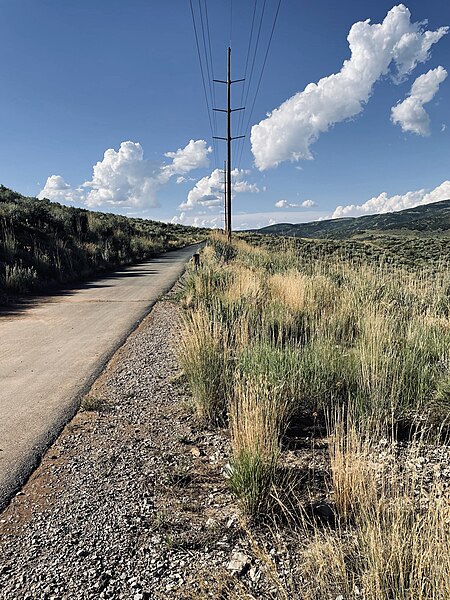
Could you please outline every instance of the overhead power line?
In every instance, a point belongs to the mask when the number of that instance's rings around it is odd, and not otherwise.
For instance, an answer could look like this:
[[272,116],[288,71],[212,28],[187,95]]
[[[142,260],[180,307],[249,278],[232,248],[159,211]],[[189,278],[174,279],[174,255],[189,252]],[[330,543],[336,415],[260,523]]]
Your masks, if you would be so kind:
[[[271,31],[266,50],[264,57],[262,68],[259,77],[258,82],[248,118],[244,132],[244,137],[247,135],[256,102],[267,61],[268,56],[275,29],[281,5],[282,0],[278,0],[278,3],[272,26]],[[243,147],[242,143],[240,150],[238,163],[239,165],[242,157]]]
[[[245,84],[242,87],[240,103],[242,105],[244,105],[244,95],[246,88],[248,88],[250,84],[250,78],[247,78],[248,67],[253,36],[255,19],[258,0],[254,0],[254,5],[251,26],[246,58],[244,72],[244,79],[246,79],[247,86]],[[239,114],[238,124],[237,128],[239,132],[242,127],[243,121],[244,111]]]
[[[202,29],[202,36],[204,44],[205,56],[204,62],[202,56],[200,48],[199,37],[192,0],[190,0],[190,6],[193,26],[201,75],[204,94],[211,133],[215,162],[216,168],[218,163],[218,157],[217,146],[214,139],[215,129],[213,125],[212,112],[213,91],[212,88],[212,71],[210,75],[208,56],[206,49],[206,42],[204,30],[203,19],[200,2],[199,0],[200,18]],[[211,99],[211,103],[208,97],[207,86],[205,76],[205,70],[207,71]],[[206,64],[206,70],[204,67],[203,62]],[[211,70],[212,68],[212,61],[211,63]]]
[[[203,44],[204,53],[206,65],[206,70],[211,103],[213,107],[215,103],[215,98],[214,87],[212,81],[214,76],[213,75],[212,56],[210,40],[207,6],[206,0],[204,0],[205,20],[203,17],[202,0],[198,0],[198,4],[199,10]],[[212,117],[213,135],[215,135],[217,127],[215,115],[213,112]],[[216,167],[218,166],[216,160]]]
[[[263,0],[260,14],[258,15],[259,0],[254,0],[253,10],[243,79],[231,81],[231,43],[233,28],[233,0],[230,0],[230,44],[227,55],[227,81],[214,79],[213,64],[213,59],[207,0],[198,0],[198,18],[193,5],[193,0],[189,0],[204,94],[211,132],[216,168],[218,168],[218,156],[217,139],[227,140],[225,220],[227,235],[231,237],[231,204],[232,194],[231,171],[231,142],[236,139],[240,142],[247,135],[264,73],[281,5],[282,0],[278,1],[272,24],[269,29],[270,33],[265,50],[262,54],[263,58],[257,81],[256,88],[252,86],[255,69],[259,52],[266,12],[267,0]],[[254,91],[250,111],[247,120],[244,113],[245,107],[231,109],[231,85],[238,82],[245,82],[241,94],[241,103],[247,104],[252,88]],[[227,83],[227,109],[215,109],[215,87],[213,82]],[[226,137],[220,137],[216,135],[217,122],[215,111],[227,112],[227,132]],[[231,114],[236,111],[242,111],[238,123],[237,132],[242,135],[231,136]],[[238,159],[237,164],[239,170],[244,146],[242,142],[237,148]],[[241,130],[245,121],[246,123],[243,135]],[[257,27],[256,40],[254,35],[256,23]],[[250,73],[247,79],[247,73],[250,65]]]

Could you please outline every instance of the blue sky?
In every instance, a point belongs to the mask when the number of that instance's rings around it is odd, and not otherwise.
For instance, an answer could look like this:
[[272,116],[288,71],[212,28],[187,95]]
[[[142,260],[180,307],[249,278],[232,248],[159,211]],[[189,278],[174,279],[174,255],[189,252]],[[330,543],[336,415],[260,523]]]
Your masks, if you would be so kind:
[[[63,203],[150,218],[208,225],[221,225],[220,186],[216,168],[224,165],[224,143],[218,142],[214,152],[199,66],[189,0],[0,0],[2,32],[0,39],[0,183],[28,195],[41,194]],[[234,227],[264,226],[272,222],[301,222],[329,216],[348,216],[403,208],[450,197],[450,77],[450,36],[442,28],[450,25],[450,3],[443,0],[411,1],[400,7],[392,2],[318,0],[313,3],[282,0],[265,70],[241,154],[239,142],[234,142],[235,170]],[[244,75],[255,0],[207,0],[214,78],[226,78],[226,50],[231,38],[233,79]],[[258,0],[247,77],[250,86],[243,123],[247,122],[279,0]],[[205,0],[192,0],[201,45],[202,41],[199,7],[205,8]],[[252,80],[249,76],[263,6],[264,12]],[[225,106],[225,86],[215,85],[216,106]],[[225,135],[225,119],[218,113],[215,135]],[[233,105],[241,103],[242,83],[233,87]],[[353,26],[351,54],[347,37],[353,25],[368,18],[372,25]],[[239,113],[234,113],[234,135],[239,134]]]

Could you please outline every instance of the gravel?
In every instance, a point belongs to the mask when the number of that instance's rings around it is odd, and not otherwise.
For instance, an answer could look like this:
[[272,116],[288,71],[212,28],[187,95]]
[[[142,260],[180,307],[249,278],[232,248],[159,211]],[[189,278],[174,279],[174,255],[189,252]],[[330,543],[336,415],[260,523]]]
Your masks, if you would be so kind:
[[182,597],[188,583],[203,569],[214,569],[227,565],[233,552],[238,551],[240,534],[236,507],[229,495],[222,472],[226,459],[227,440],[224,432],[210,432],[197,429],[189,407],[189,396],[181,377],[177,377],[176,344],[180,325],[179,308],[171,301],[162,301],[116,354],[83,403],[84,407],[97,409],[79,412],[45,456],[41,465],[23,489],[0,516],[1,547],[0,554],[0,597],[11,599],[122,598],[133,599]]

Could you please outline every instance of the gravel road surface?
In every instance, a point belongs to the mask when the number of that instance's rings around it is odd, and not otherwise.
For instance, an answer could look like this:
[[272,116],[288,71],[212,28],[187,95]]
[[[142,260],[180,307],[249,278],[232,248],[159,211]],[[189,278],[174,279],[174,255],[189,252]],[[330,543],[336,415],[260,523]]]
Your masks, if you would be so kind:
[[231,500],[222,471],[226,460],[226,441],[216,432],[198,430],[188,405],[189,395],[179,373],[176,355],[180,322],[178,306],[165,300],[158,303],[114,356],[87,396],[98,410],[80,412],[68,423],[19,494],[0,515],[0,599],[5,600],[87,600],[95,599],[140,600],[187,598],[192,582],[203,569],[220,573],[238,543],[237,510]]
[[174,284],[198,246],[180,249],[149,261],[117,271],[90,282],[0,314],[0,508],[5,505],[11,496],[19,489],[38,463],[42,454],[77,410],[80,398],[93,382],[114,352],[149,311],[157,299]]

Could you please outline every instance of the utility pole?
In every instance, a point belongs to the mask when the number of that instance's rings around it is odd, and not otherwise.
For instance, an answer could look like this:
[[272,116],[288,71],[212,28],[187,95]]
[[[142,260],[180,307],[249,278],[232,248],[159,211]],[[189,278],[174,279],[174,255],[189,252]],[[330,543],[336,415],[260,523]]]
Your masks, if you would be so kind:
[[246,107],[242,107],[235,109],[231,109],[231,86],[232,84],[244,81],[244,79],[235,80],[231,80],[231,48],[228,46],[227,55],[227,80],[214,80],[214,82],[223,83],[227,85],[227,109],[223,109],[213,108],[213,110],[227,113],[227,136],[223,137],[213,136],[217,139],[221,139],[227,141],[227,154],[226,177],[226,209],[225,213],[226,231],[229,241],[231,241],[232,220],[231,222],[232,189],[231,174],[232,170],[231,157],[231,144],[232,140],[242,138],[246,136],[239,136],[233,137],[231,133],[231,113],[237,111],[242,110]]
[[224,191],[223,189],[224,197],[224,233],[226,233],[227,229],[227,192],[226,183],[227,185],[226,178],[226,161],[224,161],[224,167],[223,172],[224,180],[219,182],[221,183],[220,184],[224,185]]

